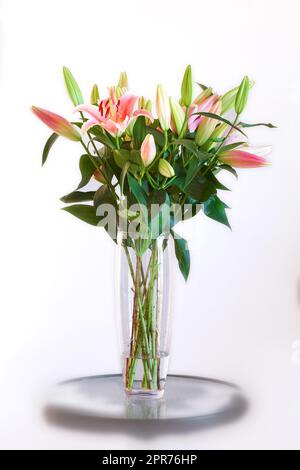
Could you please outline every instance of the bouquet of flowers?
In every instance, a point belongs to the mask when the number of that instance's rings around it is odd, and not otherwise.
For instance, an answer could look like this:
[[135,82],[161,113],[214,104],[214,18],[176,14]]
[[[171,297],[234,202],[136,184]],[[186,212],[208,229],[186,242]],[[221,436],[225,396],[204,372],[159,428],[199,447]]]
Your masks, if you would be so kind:
[[[218,180],[219,172],[230,172],[237,177],[236,168],[252,168],[269,165],[265,158],[271,147],[254,147],[249,145],[245,130],[255,126],[275,127],[271,124],[259,123],[246,123],[241,120],[253,83],[246,75],[240,84],[223,95],[218,95],[211,88],[193,81],[191,66],[187,66],[183,77],[179,99],[168,96],[162,85],[157,86],[154,112],[152,100],[130,93],[126,73],[122,71],[117,85],[108,88],[107,96],[100,98],[97,84],[93,86],[89,103],[85,102],[80,89],[71,72],[65,66],[63,70],[67,91],[74,106],[75,118],[70,121],[61,116],[36,106],[32,106],[32,112],[53,131],[43,150],[42,163],[44,164],[55,141],[61,136],[77,142],[84,151],[79,160],[81,179],[75,190],[60,199],[68,205],[63,210],[90,224],[103,227],[122,249],[128,269],[128,276],[120,287],[122,291],[130,284],[122,310],[126,318],[124,329],[124,379],[127,392],[162,393],[166,372],[161,359],[168,355],[166,318],[168,309],[164,304],[164,290],[167,283],[161,273],[164,256],[170,236],[174,239],[175,252],[183,278],[188,279],[190,267],[190,256],[186,241],[175,232],[174,227],[180,221],[193,217],[201,210],[206,216],[230,227],[226,212],[227,206],[219,196],[219,192],[229,189]],[[98,188],[86,190],[91,180],[98,183]]]

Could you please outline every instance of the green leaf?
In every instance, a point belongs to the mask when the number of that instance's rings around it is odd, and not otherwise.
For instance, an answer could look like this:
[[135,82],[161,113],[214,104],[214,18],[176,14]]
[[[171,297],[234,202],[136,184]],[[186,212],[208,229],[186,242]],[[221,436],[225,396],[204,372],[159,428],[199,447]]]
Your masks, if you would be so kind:
[[208,88],[210,88],[205,85],[198,82],[195,83],[204,91],[208,89]]
[[160,190],[156,191],[153,191],[149,198],[148,204],[149,210],[149,227],[152,238],[155,238],[167,230],[169,230],[170,214],[170,201],[168,193],[164,190]]
[[118,166],[118,167],[122,169],[125,164],[129,161],[130,161],[130,151],[125,149],[118,149],[114,150],[113,154],[115,162]]
[[186,176],[184,185],[185,187],[189,185],[197,175],[198,174],[200,170],[200,166],[199,161],[195,158],[193,158],[189,164]]
[[189,195],[198,202],[203,202],[207,201],[210,197],[212,195],[216,193],[216,189],[215,185],[204,176],[200,175],[193,179],[193,181],[187,186],[185,188],[186,193]]
[[225,118],[219,115],[213,113],[205,112],[198,112],[200,113],[195,113],[192,115],[201,115],[209,117],[225,123],[236,130],[242,134],[247,137],[247,135],[238,127],[234,125],[228,120]]
[[198,147],[194,140],[190,139],[178,139],[173,142],[173,143],[177,145],[181,145],[189,150],[192,154],[196,155],[199,161],[203,162],[209,159],[212,155],[212,154],[202,150],[198,148]]
[[119,168],[123,170],[124,166],[128,164],[129,163],[130,165],[128,169],[128,171],[134,174],[139,173],[143,173],[144,171],[144,166],[142,161],[140,155],[139,151],[136,150],[130,151],[126,149],[116,149],[113,153],[115,163],[116,163]]
[[229,165],[225,164],[223,164],[218,167],[220,169],[221,169],[225,170],[229,172],[235,176],[237,179],[238,177],[238,175],[235,169]]
[[124,181],[128,170],[130,166],[130,162],[128,161],[127,161],[124,166],[121,173],[120,180],[120,184],[121,194],[124,194]]
[[107,185],[103,185],[95,192],[93,200],[94,202],[94,207],[97,208],[101,205],[104,204],[110,204],[114,206],[115,206],[115,200],[108,186]]
[[212,195],[204,204],[204,212],[206,216],[223,224],[230,228],[231,228],[227,217],[225,209],[229,208],[228,207],[225,203],[220,200],[216,195]]
[[146,128],[146,124],[145,117],[143,116],[139,116],[136,120],[133,129],[134,148],[139,149],[145,137],[147,132]]
[[144,163],[141,157],[141,154],[139,150],[132,150],[131,149],[129,158],[131,165],[130,170],[133,169],[134,171],[139,169],[144,171]]
[[114,149],[117,147],[116,146],[112,139],[107,135],[106,135],[101,127],[97,125],[90,128],[89,133],[95,136],[97,141],[110,148],[110,149]]
[[90,159],[88,155],[82,155],[79,162],[79,166],[81,174],[81,180],[78,186],[77,185],[77,189],[80,189],[86,185],[90,180],[92,176],[96,170],[95,166]]
[[77,204],[63,208],[62,209],[83,221],[87,223],[92,225],[97,226],[100,221],[100,217],[96,215],[96,209],[94,206],[88,205]]
[[222,152],[231,150],[243,145],[244,145],[248,142],[239,141],[241,142],[237,142],[230,144],[222,146],[221,151],[222,149]]
[[142,186],[140,186],[136,179],[129,174],[127,175],[129,186],[134,196],[138,203],[147,206],[147,195],[145,191]]
[[74,77],[71,72],[67,67],[63,67],[63,72],[65,84],[70,98],[75,107],[76,106],[83,103],[84,102],[82,94],[80,89]]
[[276,128],[278,127],[270,123],[258,123],[250,124],[242,122],[239,122],[238,125],[244,128],[249,128],[253,127],[264,126],[270,128]]
[[44,147],[42,155],[42,166],[43,166],[47,159],[52,146],[59,136],[58,134],[54,133],[48,138],[48,139]]
[[209,170],[206,174],[206,178],[214,184],[217,189],[222,190],[228,191],[230,190],[219,181],[211,170]]
[[193,153],[197,153],[198,149],[197,145],[194,140],[188,139],[176,139],[173,143],[176,145],[181,145],[186,148]]
[[146,126],[146,132],[152,135],[153,135],[155,141],[158,146],[162,148],[164,147],[164,135],[155,128],[150,126]]
[[92,201],[94,197],[95,191],[82,192],[80,191],[74,191],[60,198],[61,201],[65,203],[73,203],[87,201]]
[[176,233],[176,236],[173,230],[171,230],[172,235],[174,240],[175,250],[176,257],[178,262],[179,268],[186,282],[187,280],[189,275],[190,269],[190,254],[188,248],[187,241],[181,237]]

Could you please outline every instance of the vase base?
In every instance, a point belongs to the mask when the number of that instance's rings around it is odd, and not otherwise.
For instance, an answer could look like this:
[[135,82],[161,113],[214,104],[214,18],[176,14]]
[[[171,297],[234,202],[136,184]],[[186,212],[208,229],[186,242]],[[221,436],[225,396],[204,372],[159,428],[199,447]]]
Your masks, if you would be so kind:
[[125,395],[123,385],[123,377],[119,374],[77,378],[60,384],[53,389],[51,394],[47,398],[48,409],[67,416],[69,414],[89,418],[125,420],[176,420],[196,418],[206,423],[215,423],[218,419],[223,420],[227,417],[233,419],[247,410],[247,401],[239,387],[229,383],[212,379],[199,377],[174,375],[168,375],[163,399],[153,399],[148,395],[143,399],[139,399],[140,390],[138,394],[131,393],[136,389],[130,390],[129,400]]
[[128,399],[146,399],[148,400],[151,399],[158,399],[162,398],[164,394],[164,390],[159,390],[139,389],[125,389],[125,393]]

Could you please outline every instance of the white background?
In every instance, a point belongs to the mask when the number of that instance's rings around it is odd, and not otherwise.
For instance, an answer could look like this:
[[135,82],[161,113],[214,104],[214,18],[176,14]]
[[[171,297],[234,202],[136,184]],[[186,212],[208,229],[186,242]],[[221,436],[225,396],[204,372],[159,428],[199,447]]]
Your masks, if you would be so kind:
[[[8,448],[299,448],[300,390],[300,367],[293,352],[293,342],[300,339],[299,287],[300,277],[299,230],[300,226],[299,195],[300,156],[297,141],[299,136],[300,66],[299,2],[295,0],[235,0],[204,2],[190,0],[166,2],[78,0],[26,1],[7,0],[1,2],[1,240],[0,417],[0,447]],[[101,428],[94,432],[57,427],[44,420],[41,399],[50,386],[60,380],[78,376],[120,371],[115,322],[113,281],[115,265],[114,245],[104,233],[77,220],[60,210],[59,197],[74,189],[79,179],[77,163],[81,151],[75,143],[60,138],[43,170],[40,164],[41,149],[50,132],[29,112],[29,105],[36,104],[71,118],[72,109],[63,85],[61,67],[66,64],[73,72],[88,99],[93,82],[98,82],[102,95],[107,85],[115,84],[120,70],[128,70],[132,92],[153,97],[156,83],[163,83],[169,93],[178,96],[183,70],[188,63],[193,65],[195,80],[212,85],[220,94],[237,84],[246,73],[256,81],[244,120],[273,122],[280,127],[276,130],[261,128],[249,132],[253,144],[273,144],[272,167],[241,172],[238,183],[233,177],[228,180],[233,191],[223,197],[231,207],[230,216],[233,232],[201,216],[192,222],[191,233],[198,226],[200,245],[193,253],[190,280],[186,286],[174,264],[174,320],[171,371],[215,377],[235,382],[243,386],[251,400],[251,409],[242,420],[201,432],[187,426],[180,429],[158,428],[151,435],[140,425],[136,434],[126,426]]]

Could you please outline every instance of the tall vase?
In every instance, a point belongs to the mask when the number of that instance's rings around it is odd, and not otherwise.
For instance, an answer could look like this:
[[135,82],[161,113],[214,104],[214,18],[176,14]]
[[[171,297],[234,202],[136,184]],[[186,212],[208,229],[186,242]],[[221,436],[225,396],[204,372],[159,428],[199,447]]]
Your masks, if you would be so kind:
[[168,240],[162,235],[149,243],[144,240],[137,240],[127,244],[122,234],[118,233],[118,271],[119,314],[121,329],[121,333],[123,364],[123,375],[125,392],[129,397],[156,398],[162,397],[166,380],[168,367],[170,330],[170,274]]

